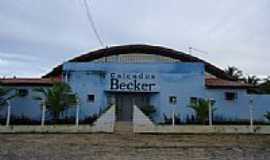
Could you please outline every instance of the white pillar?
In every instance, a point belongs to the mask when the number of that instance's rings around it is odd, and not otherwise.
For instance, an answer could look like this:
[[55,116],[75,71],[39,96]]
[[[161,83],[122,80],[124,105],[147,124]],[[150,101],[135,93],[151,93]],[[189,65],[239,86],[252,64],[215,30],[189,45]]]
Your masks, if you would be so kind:
[[174,128],[175,124],[175,106],[173,106],[172,115],[172,125]]
[[44,126],[45,124],[46,110],[46,104],[44,100],[42,103],[42,113],[41,122],[41,126]]
[[253,115],[254,105],[253,101],[254,103],[253,98],[250,98],[249,102],[249,106],[250,120],[250,132],[254,132]]
[[6,124],[7,128],[10,124],[11,108],[11,105],[9,100],[7,100],[7,106],[8,104],[7,113]]
[[212,107],[211,100],[213,99],[209,98],[208,101],[209,111],[208,115],[209,113],[209,125],[211,128],[213,124],[212,119],[213,121],[212,114]]
[[66,71],[64,75],[64,82],[67,83],[68,83],[68,72]]
[[132,98],[132,101],[133,105],[137,106],[136,103],[136,102],[135,98]]
[[77,101],[78,103],[76,109],[76,122],[75,122],[77,127],[79,127],[79,115],[80,107],[79,98]]
[[66,84],[68,81],[68,72],[66,72],[65,79]]

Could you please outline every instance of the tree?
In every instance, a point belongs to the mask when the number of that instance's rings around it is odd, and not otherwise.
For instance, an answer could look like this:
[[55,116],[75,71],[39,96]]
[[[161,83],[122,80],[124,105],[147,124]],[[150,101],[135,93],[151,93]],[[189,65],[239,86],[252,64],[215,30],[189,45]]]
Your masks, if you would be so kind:
[[225,71],[226,73],[232,77],[237,80],[241,80],[243,77],[243,72],[236,67],[232,66],[228,66],[227,70],[226,68]]
[[[197,121],[200,123],[205,124],[207,121],[209,117],[209,103],[211,103],[212,106],[215,104],[212,102],[208,102],[210,101],[208,100],[201,99],[196,102],[192,102],[188,107],[192,108],[195,112]],[[212,107],[212,113],[216,110],[216,109]]]
[[69,108],[77,105],[77,101],[76,97],[72,92],[72,91],[71,87],[67,84],[63,82],[55,82],[52,88],[37,88],[33,90],[38,93],[39,93],[39,96],[34,97],[34,99],[42,101],[42,103],[47,109],[52,116],[53,117],[53,121],[56,122],[59,118],[60,120],[60,115],[67,109]]
[[254,75],[250,76],[248,76],[248,77],[244,79],[244,82],[251,85],[256,86],[258,85],[261,79]]
[[265,78],[263,82],[258,86],[261,93],[264,94],[270,94],[270,76],[266,77],[268,78]]
[[270,76],[266,77],[268,78],[265,78],[263,83],[269,83],[270,85]]

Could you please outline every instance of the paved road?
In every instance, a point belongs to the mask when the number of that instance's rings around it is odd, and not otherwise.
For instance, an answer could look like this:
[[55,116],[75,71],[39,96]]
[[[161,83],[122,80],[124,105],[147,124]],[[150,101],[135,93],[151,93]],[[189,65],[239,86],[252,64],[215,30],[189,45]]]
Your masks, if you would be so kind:
[[36,159],[43,160],[50,160],[54,159],[59,160],[85,160],[89,160],[93,159],[98,160],[161,160],[194,160],[216,159],[225,160],[253,160],[270,159],[270,136],[232,135],[220,136],[222,135],[139,135],[103,134],[34,134],[11,134],[5,135],[0,135],[0,160],[15,160],[19,159],[26,160]]

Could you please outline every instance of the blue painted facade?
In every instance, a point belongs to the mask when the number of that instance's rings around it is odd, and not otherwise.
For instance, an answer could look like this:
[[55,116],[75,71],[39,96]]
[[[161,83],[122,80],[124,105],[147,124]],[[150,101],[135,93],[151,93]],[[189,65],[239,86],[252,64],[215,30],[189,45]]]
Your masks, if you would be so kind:
[[[12,87],[10,88],[19,89],[23,89],[28,91],[28,94],[25,96],[21,97],[17,97],[11,100],[10,99],[11,110],[11,114],[12,116],[21,117],[26,117],[30,118],[34,120],[40,120],[41,114],[41,107],[40,102],[33,99],[33,97],[37,94],[32,90],[37,87],[27,86],[21,86],[19,87]],[[7,106],[3,106],[0,111],[0,116],[2,117],[6,117],[7,113]],[[44,87],[42,86],[36,86],[39,87]],[[10,93],[13,94],[15,93]]]
[[[150,74],[155,75],[156,79],[159,79],[153,81],[158,89],[151,91],[146,91],[150,97],[150,104],[155,106],[157,112],[154,117],[157,122],[162,122],[165,114],[167,117],[171,117],[172,109],[175,107],[176,114],[180,114],[183,119],[185,118],[187,114],[191,114],[191,109],[187,107],[191,97],[205,97],[204,77],[205,73],[203,64],[199,63],[186,63],[164,64],[154,63],[156,64],[102,64],[92,63],[68,63],[64,64],[64,72],[68,74],[67,82],[69,83],[75,93],[79,95],[80,99],[81,113],[81,118],[89,115],[90,114],[97,113],[108,105],[108,94],[115,92],[122,92],[120,91],[108,90],[110,85],[108,79],[111,73],[122,74],[134,73],[141,74]],[[169,103],[169,96],[173,96],[177,97],[177,103],[174,105]],[[94,102],[87,102],[87,95],[95,95],[96,98]],[[127,91],[123,90],[123,92],[130,92],[134,93],[139,92],[146,92],[144,91]],[[151,80],[142,80],[139,82],[150,81],[151,83]]]
[[[110,95],[117,92],[130,93],[135,93],[142,92],[148,94],[150,98],[150,104],[154,106],[157,112],[155,113],[154,120],[157,122],[163,122],[164,116],[171,117],[173,109],[175,109],[176,114],[181,116],[184,122],[187,116],[195,113],[187,106],[190,102],[190,97],[207,98],[211,98],[216,101],[215,106],[216,110],[214,115],[230,119],[235,119],[248,120],[250,115],[249,101],[253,98],[254,104],[254,119],[265,121],[264,114],[270,110],[270,95],[248,95],[245,89],[207,89],[205,86],[205,66],[201,63],[157,63],[135,64],[103,63],[95,63],[89,62],[81,63],[74,62],[63,64],[63,76],[66,81],[72,88],[74,93],[79,96],[80,104],[80,119],[83,119],[94,114],[98,113],[107,107],[110,103]],[[23,87],[15,87],[26,89],[30,92],[26,97],[17,97],[11,101],[12,110],[11,108],[12,115],[21,116],[25,116],[37,120],[41,118],[41,111],[40,102],[33,100],[35,94],[32,90],[36,87],[27,86]],[[111,88],[111,78],[120,75],[119,79],[119,83],[123,83],[122,89]],[[237,93],[237,98],[233,101],[224,100],[224,92],[233,92]],[[75,108],[66,112],[64,116],[71,116],[75,117]],[[176,97],[177,101],[175,105],[169,102],[170,97]],[[136,90],[134,87],[134,80],[142,85]],[[1,110],[1,116],[6,116],[6,107]],[[89,95],[94,95],[94,101],[88,101]],[[141,74],[144,78],[140,79]],[[137,76],[137,79],[132,76]],[[149,89],[150,85],[153,88]]]

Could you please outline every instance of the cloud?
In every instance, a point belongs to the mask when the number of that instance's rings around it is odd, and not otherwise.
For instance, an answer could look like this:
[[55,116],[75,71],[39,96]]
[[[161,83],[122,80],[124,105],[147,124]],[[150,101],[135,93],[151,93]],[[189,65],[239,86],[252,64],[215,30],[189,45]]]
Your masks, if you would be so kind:
[[[270,17],[270,1],[266,0],[255,1],[247,0],[229,0],[223,1],[207,0],[203,1],[191,0],[187,1],[181,0],[172,0],[168,1],[158,0],[138,0],[134,1],[120,0],[115,1],[111,0],[98,0],[93,1],[89,1],[92,14],[99,32],[107,45],[116,45],[138,43],[143,43],[161,45],[172,48],[187,51],[187,47],[191,46],[209,52],[208,56],[194,52],[193,54],[203,58],[212,63],[224,68],[229,65],[233,65],[243,69],[246,73],[253,74],[266,75],[270,74],[266,68],[270,68],[270,64],[266,63],[265,60],[270,59],[270,50],[268,46],[270,39],[270,23],[268,20]],[[77,56],[82,52],[91,51],[100,47],[89,25],[85,12],[82,7],[82,0],[76,0],[72,1],[68,0],[47,1],[41,0],[0,0],[0,52],[3,52],[0,62],[1,69],[0,75],[35,76],[44,74],[55,66],[72,57]],[[18,66],[5,68],[9,72],[1,70],[3,66]]]
[[20,62],[33,62],[41,60],[37,58],[37,57],[25,55],[23,57],[22,54],[18,54],[2,53],[0,51],[0,58],[3,60],[9,61]]
[[4,59],[0,58],[0,66],[7,65],[8,63],[9,62]]

